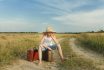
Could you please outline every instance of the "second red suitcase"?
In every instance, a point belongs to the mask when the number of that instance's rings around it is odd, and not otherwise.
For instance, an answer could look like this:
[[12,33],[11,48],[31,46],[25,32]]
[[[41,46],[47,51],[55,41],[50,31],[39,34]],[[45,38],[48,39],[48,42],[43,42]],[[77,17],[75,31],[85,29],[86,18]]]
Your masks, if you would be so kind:
[[38,54],[38,50],[36,48],[34,51],[33,57],[33,61],[36,60],[40,59],[39,58]]
[[33,59],[34,49],[30,49],[28,50],[27,51],[27,60],[29,61],[33,61]]

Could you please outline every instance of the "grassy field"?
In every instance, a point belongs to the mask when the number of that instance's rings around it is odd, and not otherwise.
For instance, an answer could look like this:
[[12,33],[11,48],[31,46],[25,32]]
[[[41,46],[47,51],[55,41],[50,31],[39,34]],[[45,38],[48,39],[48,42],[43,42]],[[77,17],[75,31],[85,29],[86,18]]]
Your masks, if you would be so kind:
[[[91,60],[87,60],[82,57],[77,56],[77,54],[73,52],[74,51],[70,48],[69,43],[69,41],[70,37],[68,37],[64,39],[61,44],[62,46],[63,51],[64,55],[68,60],[67,60],[63,63],[58,64],[60,65],[60,70],[99,70],[95,68],[93,62]],[[76,37],[75,35],[74,37]]]
[[[89,60],[87,60],[83,58],[77,56],[72,50],[69,45],[69,39],[75,37],[73,38],[78,38],[82,44],[89,46],[90,46],[89,48],[99,52],[102,53],[104,53],[104,45],[103,40],[104,42],[104,36],[100,34],[101,35],[96,34],[98,35],[94,34],[95,35],[90,34],[92,35],[83,34],[79,35],[81,34],[56,34],[56,35],[58,39],[63,38],[63,41],[62,39],[61,44],[63,51],[65,57],[69,59],[63,63],[59,63],[60,69],[61,70],[70,70],[68,69],[73,70],[98,70],[93,66],[93,62]],[[34,33],[17,33],[19,34],[15,33],[14,34],[10,33],[3,33],[1,34],[0,35],[0,67],[1,67],[5,65],[11,64],[15,61],[19,59],[26,59],[26,55],[27,49],[35,47],[38,47],[39,46],[39,42],[42,36],[42,35]]]
[[[42,35],[41,34],[31,33],[1,33],[0,36],[0,66],[7,64],[11,64],[14,60],[22,58],[23,59],[27,58],[26,57],[26,55],[27,49],[35,47],[38,47],[39,46],[39,42],[42,37]],[[70,36],[67,34],[56,34],[57,38],[64,38]]]
[[12,63],[12,61],[17,59],[20,58],[25,59],[24,55],[25,56],[26,56],[26,52],[28,48],[39,46],[38,45],[40,39],[39,35],[40,36],[39,34],[20,34],[22,33],[18,34],[14,34],[10,33],[12,34],[6,33],[8,34],[4,33],[6,34],[0,34],[0,65],[8,64]]
[[104,55],[104,34],[102,33],[96,33],[98,34],[94,33],[96,34],[81,34],[78,39],[80,39],[78,40],[82,43],[81,44],[90,49],[95,51]]

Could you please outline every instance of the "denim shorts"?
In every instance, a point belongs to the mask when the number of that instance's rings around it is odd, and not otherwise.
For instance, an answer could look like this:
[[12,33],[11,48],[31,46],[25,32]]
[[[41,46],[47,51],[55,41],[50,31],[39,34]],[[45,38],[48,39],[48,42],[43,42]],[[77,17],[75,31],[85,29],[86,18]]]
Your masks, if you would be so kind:
[[[48,46],[49,47],[53,50],[57,49],[57,45],[56,44]],[[44,51],[48,49],[49,48],[42,48],[42,51]]]

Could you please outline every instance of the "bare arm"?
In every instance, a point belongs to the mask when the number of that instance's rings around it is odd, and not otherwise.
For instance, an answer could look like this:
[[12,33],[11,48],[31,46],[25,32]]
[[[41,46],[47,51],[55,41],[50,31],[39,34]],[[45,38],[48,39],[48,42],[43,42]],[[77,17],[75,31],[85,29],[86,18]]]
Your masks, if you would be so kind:
[[44,34],[43,37],[41,39],[40,45],[43,43],[44,39]]

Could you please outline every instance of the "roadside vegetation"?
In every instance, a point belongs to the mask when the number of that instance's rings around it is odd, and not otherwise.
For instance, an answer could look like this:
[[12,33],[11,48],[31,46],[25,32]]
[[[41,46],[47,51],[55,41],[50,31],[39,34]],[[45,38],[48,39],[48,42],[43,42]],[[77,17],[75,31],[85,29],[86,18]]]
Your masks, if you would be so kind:
[[78,38],[78,39],[81,43],[81,44],[85,46],[85,47],[90,49],[103,55],[104,55],[104,34],[102,33],[103,34],[99,33],[97,34],[81,34]]
[[[28,49],[32,48],[37,47],[39,46],[39,42],[42,37],[42,35],[37,33],[1,33],[0,36],[0,68],[3,66],[10,64],[11,64],[17,60],[20,59],[26,59],[26,54]],[[59,38],[64,38],[68,36],[68,34],[56,34],[56,36],[59,40]]]
[[67,57],[67,60],[63,63],[59,63],[60,69],[61,70],[99,70],[97,69],[96,69],[92,61],[87,59],[87,60],[82,57],[79,56],[75,53],[73,51],[70,47],[69,44],[69,39],[71,38],[68,37],[64,39],[61,44],[62,46],[63,52],[66,59]]

